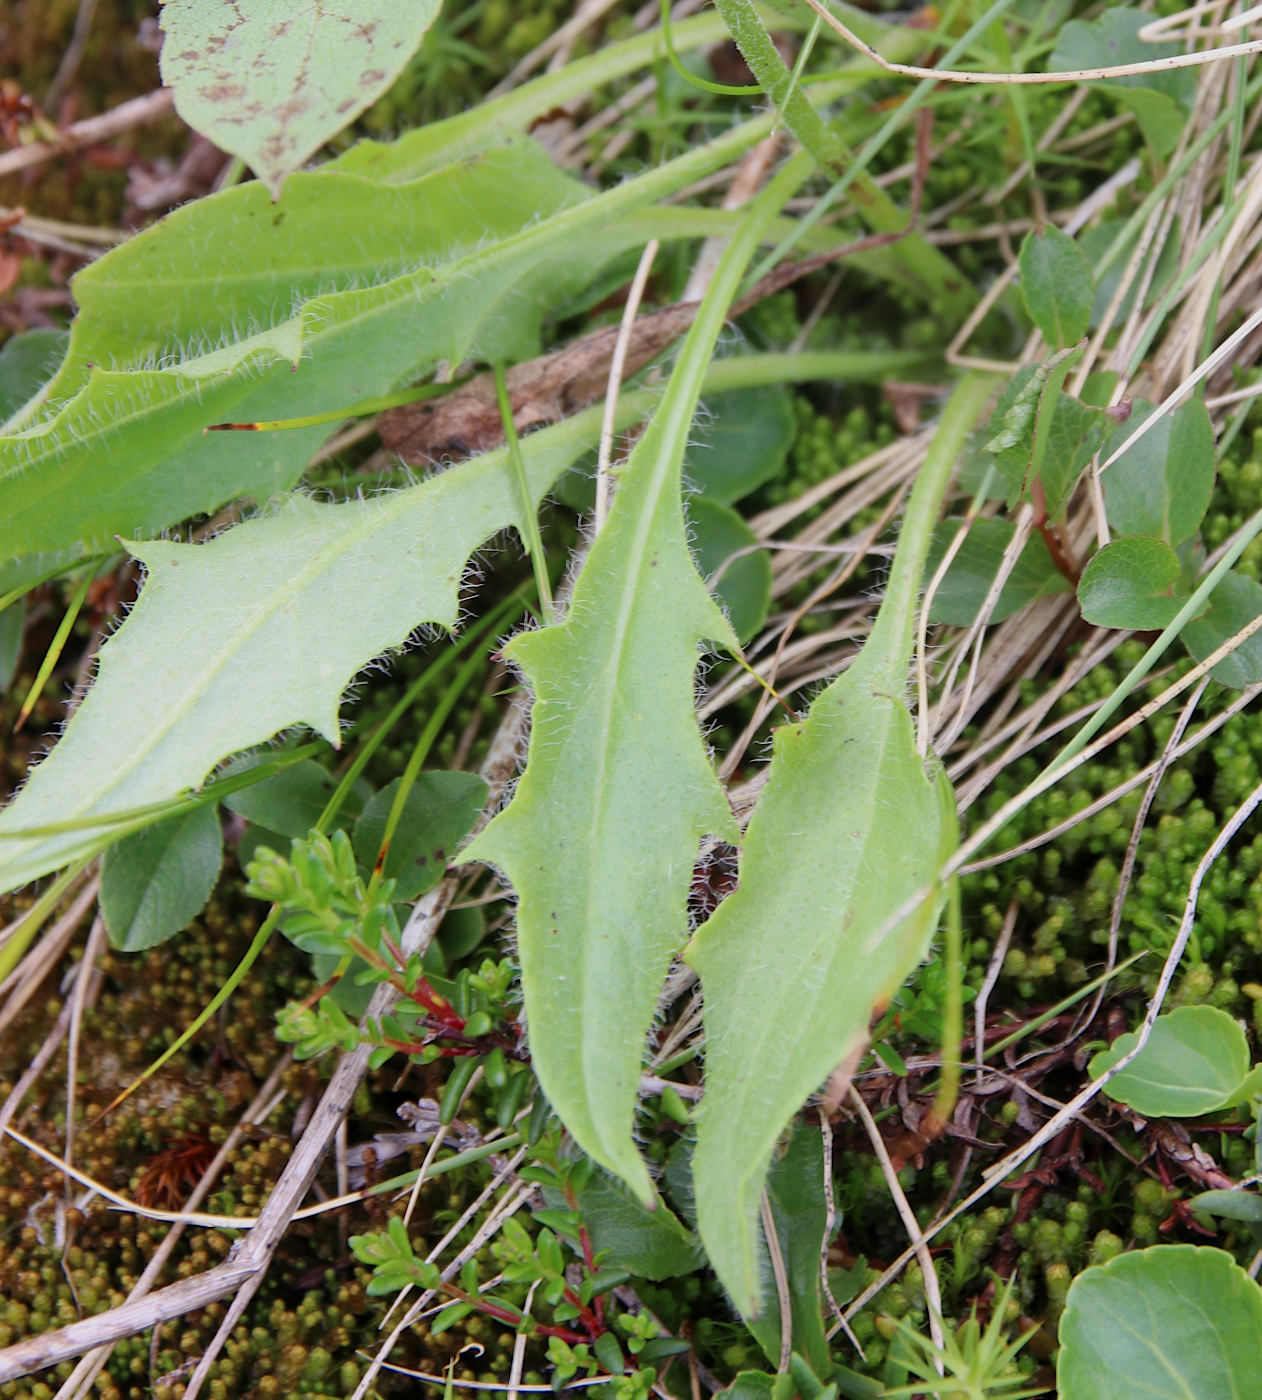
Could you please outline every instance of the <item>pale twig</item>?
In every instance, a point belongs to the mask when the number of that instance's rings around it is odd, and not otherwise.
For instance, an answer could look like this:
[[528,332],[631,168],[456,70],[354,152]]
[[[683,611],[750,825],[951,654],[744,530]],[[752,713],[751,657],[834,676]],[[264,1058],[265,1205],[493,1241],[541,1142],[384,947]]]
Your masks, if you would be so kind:
[[[368,1041],[340,1059],[303,1135],[249,1233],[219,1266],[103,1313],[22,1341],[0,1352],[0,1383],[61,1362],[95,1347],[150,1328],[230,1296],[254,1293],[302,1201],[367,1069],[372,1046]],[[514,704],[502,723],[483,765],[482,775],[488,786],[488,802],[479,821],[489,820],[515,768],[525,716],[525,704]],[[406,955],[425,951],[459,885],[450,875],[415,905],[400,938]],[[397,993],[387,983],[377,988],[365,1014],[367,1024],[378,1022],[393,1004]],[[205,1356],[186,1391],[186,1400],[193,1400],[209,1367]]]
[[828,1109],[822,1106],[819,1111],[822,1145],[823,1167],[823,1191],[826,1215],[824,1232],[820,1254],[820,1279],[822,1292],[829,1309],[861,1360],[866,1363],[867,1357],[862,1345],[846,1320],[832,1292],[828,1274],[828,1252],[836,1225],[836,1206],[834,1196],[832,1155],[833,1151],[833,1135]]
[[[1159,757],[1141,768],[1097,799],[1054,826],[994,856],[980,859],[962,867],[960,874],[973,873],[1000,865],[1047,844],[1105,809],[1149,778],[1160,762]],[[1178,745],[1171,756],[1174,761],[1192,751],[1262,694],[1262,685],[1255,685],[1242,693],[1229,707],[1208,721],[1189,738]]]
[[81,962],[78,969],[71,998],[72,1013],[67,1043],[65,1130],[65,1159],[70,1164],[74,1161],[75,1123],[80,1034],[83,1014],[96,963],[105,937],[105,924],[102,916],[98,914],[91,927]]
[[160,89],[123,103],[105,113],[76,123],[62,130],[55,141],[33,143],[0,154],[0,179],[34,166],[54,157],[70,154],[85,147],[105,141],[135,127],[169,115],[173,109],[173,95],[169,89]]
[[[509,1383],[506,1400],[515,1400],[521,1389],[521,1385],[527,1339],[526,1327],[520,1327],[515,1338],[509,1376]],[[531,1284],[521,1310],[523,1319],[529,1318],[535,1293],[541,1280],[537,1279]]]
[[991,72],[927,68],[899,63],[886,59],[860,38],[818,0],[806,0],[812,9],[849,44],[886,71],[897,75],[950,83],[978,85],[1039,85],[1076,82],[1091,82],[1114,78],[1164,72],[1207,64],[1218,60],[1262,51],[1262,40],[1258,40],[1134,63],[1051,72]]
[[[893,1200],[911,1242],[911,1250],[921,1266],[925,1296],[928,1304],[928,1320],[931,1337],[937,1348],[943,1348],[945,1340],[942,1330],[942,1308],[941,1291],[934,1264],[924,1235],[902,1187],[879,1127],[857,1089],[851,1084],[849,1094],[867,1134]],[[934,1365],[939,1375],[945,1374],[940,1356],[934,1356]]]
[[72,34],[44,98],[43,109],[50,114],[55,112],[62,97],[74,79],[86,48],[97,6],[99,0],[79,0]]
[[791,1296],[787,1271],[767,1193],[764,1189],[760,1199],[760,1215],[778,1302],[780,1331],[779,1374],[787,1374],[792,1353],[793,1316]]
[[[232,1153],[236,1150],[250,1125],[265,1122],[284,1094],[280,1081],[293,1062],[292,1051],[287,1050],[215,1154],[185,1202],[185,1211],[194,1211],[210,1192]],[[111,1342],[85,1354],[53,1400],[77,1400],[84,1395],[111,1355],[115,1344]],[[128,1302],[144,1298],[162,1273],[185,1229],[183,1223],[177,1223],[164,1237],[149,1259],[144,1270],[129,1293]],[[157,1341],[159,1326],[155,1326],[153,1341]]]
[[69,908],[15,967],[0,987],[0,992],[10,991],[4,1007],[0,1014],[0,1034],[8,1028],[42,984],[46,976],[72,939],[84,917],[95,902],[99,888],[99,874],[94,874],[76,896]]
[[[1116,963],[1122,917],[1136,862],[1142,834],[1159,787],[1180,745],[1189,723],[1211,680],[1206,675],[1192,692],[1177,718],[1173,729],[1159,757],[1154,764],[1132,826],[1111,909],[1105,971],[1110,972]],[[1080,1025],[1089,1025],[1099,1008],[1104,994],[1103,985],[1096,993],[1088,1010],[1079,1017]]]
[[597,534],[603,526],[609,507],[613,442],[617,405],[630,337],[652,264],[660,245],[655,237],[644,247],[628,295],[611,359],[599,441],[593,528]]

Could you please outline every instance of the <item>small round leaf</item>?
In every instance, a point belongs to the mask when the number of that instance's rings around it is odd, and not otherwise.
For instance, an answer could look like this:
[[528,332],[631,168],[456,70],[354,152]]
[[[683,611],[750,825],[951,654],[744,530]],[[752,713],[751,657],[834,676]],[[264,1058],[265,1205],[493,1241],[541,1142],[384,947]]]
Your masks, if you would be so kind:
[[1021,292],[1030,316],[1050,346],[1061,348],[1073,345],[1086,334],[1094,300],[1094,288],[1090,264],[1074,240],[1053,225],[1042,225],[1027,235],[1019,255]]
[[1135,630],[1159,630],[1170,623],[1187,599],[1172,595],[1180,573],[1179,560],[1174,550],[1162,540],[1144,536],[1126,536],[1104,547],[1088,563],[1078,584],[1078,598],[1084,619],[1099,626]]
[[[1140,1055],[1106,1084],[1105,1093],[1149,1117],[1194,1116],[1216,1110],[1233,1101],[1249,1069],[1249,1050],[1243,1029],[1228,1013],[1210,1006],[1187,1006],[1158,1017]],[[1139,1039],[1134,1032],[1119,1037],[1109,1049],[1092,1057],[1090,1075],[1096,1079],[1132,1049]]]
[[1119,1256],[1104,1266],[1086,1269],[1071,1285],[1060,1327],[1061,1348],[1057,1369],[1060,1400],[1238,1400],[1258,1393],[1258,1358],[1262,1353],[1262,1290],[1230,1256],[1219,1249],[1179,1245],[1162,1245]]

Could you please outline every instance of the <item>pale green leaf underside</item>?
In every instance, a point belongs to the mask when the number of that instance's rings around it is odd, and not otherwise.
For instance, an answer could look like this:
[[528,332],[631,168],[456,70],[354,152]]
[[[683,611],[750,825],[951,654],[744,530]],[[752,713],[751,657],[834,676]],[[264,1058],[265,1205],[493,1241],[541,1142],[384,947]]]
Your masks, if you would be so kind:
[[[469,555],[490,537],[520,519],[519,496],[503,451],[484,455],[412,488],[368,500],[332,505],[292,495],[272,511],[199,546],[153,541],[133,548],[149,569],[145,587],[126,621],[101,648],[98,676],[55,748],[0,817],[0,889],[10,890],[98,847],[107,824],[25,837],[17,834],[34,828],[107,817],[171,799],[198,785],[223,757],[266,740],[289,725],[306,724],[336,743],[340,694],[356,673],[376,656],[400,645],[424,622],[454,627],[458,616],[458,588]],[[530,488],[537,500],[591,440],[596,409],[529,437],[525,452]]]
[[645,1039],[670,961],[687,936],[686,901],[700,839],[708,833],[736,839],[735,823],[702,741],[693,703],[698,644],[708,638],[735,649],[732,629],[705,589],[688,549],[681,499],[682,462],[706,367],[741,275],[766,226],[810,167],[800,155],[783,170],[753,206],[724,255],[672,373],[660,407],[621,473],[612,509],[585,562],[563,622],[516,638],[510,649],[535,691],[528,762],[511,803],[464,852],[464,859],[486,861],[503,870],[518,894],[518,947],[534,1071],[550,1101],[579,1145],[649,1201],[653,1191],[632,1134]]
[[709,636],[736,645],[725,620],[703,587],[688,552],[676,475],[674,494],[647,501],[662,434],[650,432],[635,452],[607,524],[591,551],[564,624],[516,638],[507,651],[521,665],[535,692],[529,760],[512,803],[464,853],[502,869],[518,893],[518,943],[534,1070],[549,1098],[580,1146],[646,1196],[652,1194],[631,1133],[645,1035],[671,958],[686,937],[685,903],[699,841],[709,832],[735,837],[733,820],[706,754],[691,702],[700,640]]
[[406,63],[437,14],[440,0],[311,0],[300,6],[284,0],[164,0],[161,21],[164,37],[160,63],[164,84],[174,90],[177,111],[190,126],[245,162],[276,194],[285,178],[385,92]]
[[[927,948],[941,904],[938,870],[956,842],[954,805],[947,777],[919,754],[905,698],[916,610],[934,523],[956,458],[994,383],[991,378],[968,376],[951,396],[909,502],[883,604],[865,647],[853,664],[814,701],[805,720],[778,728],[767,781],[742,842],[738,887],[698,931],[684,956],[701,975],[706,1033],[706,1093],[699,1110],[693,1170],[699,1231],[719,1278],[745,1317],[757,1315],[762,1289],[757,1215],[771,1154],[787,1123],[830,1073],[864,1044],[871,1015],[908,976]],[[922,892],[925,898],[899,921],[892,918]]]
[[913,723],[897,688],[893,693],[860,661],[814,703],[805,721],[777,730],[770,777],[745,836],[738,887],[698,933],[686,957],[702,976],[706,1023],[706,1095],[701,1107],[694,1167],[699,1225],[711,1260],[742,1314],[756,1313],[760,1292],[755,1221],[770,1154],[790,1118],[845,1057],[862,1044],[873,1009],[892,994],[919,961],[935,925],[937,901],[877,939],[871,936],[910,895],[932,884],[951,829],[940,793],[916,750]]

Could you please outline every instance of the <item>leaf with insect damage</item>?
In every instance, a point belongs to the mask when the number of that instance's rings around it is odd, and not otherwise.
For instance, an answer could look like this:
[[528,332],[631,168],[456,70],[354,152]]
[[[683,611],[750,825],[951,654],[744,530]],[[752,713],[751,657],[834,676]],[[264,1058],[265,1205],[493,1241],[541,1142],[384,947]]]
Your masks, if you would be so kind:
[[699,576],[687,543],[681,496],[682,461],[707,366],[743,270],[767,225],[806,171],[799,156],[760,195],[726,251],[682,349],[660,406],[621,472],[609,517],[590,549],[564,621],[518,637],[507,648],[535,689],[528,762],[511,803],[465,851],[462,858],[492,863],[510,879],[518,895],[517,934],[533,1067],[548,1098],[579,1146],[650,1202],[654,1190],[632,1136],[646,1038],[670,960],[687,936],[687,895],[702,836],[736,837],[735,823],[707,755],[693,707],[699,642],[713,638],[734,649],[736,638]]
[[191,127],[243,160],[277,196],[285,179],[385,92],[402,70],[439,11],[439,0],[311,0],[300,6],[275,0],[165,0],[161,14],[163,83],[173,90],[177,112]]
[[[86,554],[114,549],[116,536],[144,537],[241,495],[262,501],[294,484],[328,425],[274,433],[203,434],[211,423],[292,417],[389,393],[401,383],[471,356],[510,361],[538,353],[540,323],[555,300],[580,289],[608,258],[654,234],[695,233],[697,210],[646,210],[646,205],[734,155],[750,137],[737,133],[598,195],[556,169],[536,143],[517,137],[398,185],[385,166],[373,180],[334,168],[293,176],[275,205],[258,183],[241,186],[183,208],[90,265],[73,282],[80,308],[59,373],[0,434],[0,560],[24,560],[32,577],[65,550]],[[347,236],[346,210],[355,210],[354,235]]]
[[[693,1163],[699,1231],[720,1280],[744,1317],[758,1315],[765,1272],[757,1220],[769,1162],[782,1132],[805,1101],[842,1064],[851,1064],[865,1043],[872,1012],[896,990],[923,955],[937,920],[942,894],[937,871],[957,840],[950,784],[929,755],[920,754],[905,700],[916,606],[934,521],[953,465],[992,385],[992,379],[973,376],[962,382],[948,405],[914,489],[885,598],[869,640],[851,667],[816,699],[805,719],[778,728],[768,778],[741,847],[738,887],[697,932],[685,956],[701,975],[706,1033],[706,1093],[698,1113],[698,1141]],[[918,895],[924,896],[899,921],[893,917]]]
[[[297,723],[308,725],[336,743],[340,694],[356,673],[381,652],[402,645],[420,624],[456,625],[460,583],[469,555],[494,534],[520,521],[520,497],[504,451],[472,460],[415,487],[366,500],[327,505],[293,495],[268,512],[200,545],[155,541],[131,547],[149,571],[139,599],[123,624],[101,647],[98,676],[48,758],[34,768],[24,788],[0,815],[0,890],[12,889],[154,820],[151,804],[170,802],[201,783],[219,761]],[[530,437],[523,447],[530,490],[537,501],[591,440],[599,411],[593,410]],[[653,401],[643,393],[626,404],[624,421]]]

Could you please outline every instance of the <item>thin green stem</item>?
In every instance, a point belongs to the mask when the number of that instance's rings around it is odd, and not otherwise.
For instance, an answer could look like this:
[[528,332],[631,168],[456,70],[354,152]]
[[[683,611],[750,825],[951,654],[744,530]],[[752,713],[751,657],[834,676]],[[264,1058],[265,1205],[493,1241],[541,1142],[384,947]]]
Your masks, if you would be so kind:
[[883,602],[868,640],[854,665],[874,669],[895,692],[904,684],[913,652],[916,610],[934,530],[959,452],[1000,379],[993,373],[972,372],[960,380],[947,403],[909,498]]
[[14,726],[15,732],[22,727],[41,695],[60,657],[85,600],[87,592],[97,573],[95,568],[86,572],[76,589],[48,648],[20,706]]
[[[933,79],[923,79],[912,91],[854,157],[842,175],[800,220],[790,232],[750,273],[746,285],[752,285],[776,267],[855,182],[869,179],[864,172],[888,142],[930,98],[937,85]],[[902,248],[915,256],[909,265],[918,280],[930,273],[936,285],[944,287],[953,313],[967,314],[972,306],[971,292],[963,286],[959,273],[941,251],[918,236],[903,241]],[[940,67],[950,67],[1016,0],[996,0],[987,10],[944,55]]]
[[521,535],[526,551],[531,559],[541,610],[545,624],[553,620],[554,606],[537,513],[528,482],[502,362],[497,362],[494,369],[497,400],[508,449],[511,466],[518,489],[522,514]]

